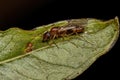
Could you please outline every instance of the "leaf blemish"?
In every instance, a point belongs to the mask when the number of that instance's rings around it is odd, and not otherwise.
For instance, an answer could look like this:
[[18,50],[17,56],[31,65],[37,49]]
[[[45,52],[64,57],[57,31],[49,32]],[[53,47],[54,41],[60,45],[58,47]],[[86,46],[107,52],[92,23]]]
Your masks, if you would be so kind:
[[25,53],[31,52],[33,49],[33,45],[30,41],[30,43],[28,43],[26,49],[25,48]]

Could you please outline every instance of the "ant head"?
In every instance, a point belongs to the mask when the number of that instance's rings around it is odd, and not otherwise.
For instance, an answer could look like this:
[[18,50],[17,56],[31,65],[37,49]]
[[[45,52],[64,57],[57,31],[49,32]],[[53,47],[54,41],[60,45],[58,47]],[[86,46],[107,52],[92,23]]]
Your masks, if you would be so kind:
[[44,34],[45,36],[50,37],[50,32],[48,31],[47,30]]
[[43,38],[42,42],[45,42],[49,40],[51,35],[50,36],[50,32],[48,31],[46,31],[43,36]]

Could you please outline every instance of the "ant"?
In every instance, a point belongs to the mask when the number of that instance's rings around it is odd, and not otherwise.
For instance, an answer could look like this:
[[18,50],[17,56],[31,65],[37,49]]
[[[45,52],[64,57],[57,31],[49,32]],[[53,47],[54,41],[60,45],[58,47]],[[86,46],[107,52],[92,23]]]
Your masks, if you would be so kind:
[[84,27],[83,26],[73,25],[69,25],[65,27],[55,27],[51,28],[51,30],[50,31],[46,31],[43,35],[43,39],[42,42],[47,42],[52,39],[58,38],[59,37],[63,37],[68,35],[71,34],[71,35],[74,34],[82,33],[84,31]]

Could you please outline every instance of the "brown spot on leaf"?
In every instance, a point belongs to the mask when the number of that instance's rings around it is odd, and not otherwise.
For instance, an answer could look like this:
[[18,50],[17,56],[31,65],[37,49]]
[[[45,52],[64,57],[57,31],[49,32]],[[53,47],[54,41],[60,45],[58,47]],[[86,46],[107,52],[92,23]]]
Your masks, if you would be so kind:
[[33,44],[32,43],[28,43],[25,50],[26,53],[31,52],[33,49]]

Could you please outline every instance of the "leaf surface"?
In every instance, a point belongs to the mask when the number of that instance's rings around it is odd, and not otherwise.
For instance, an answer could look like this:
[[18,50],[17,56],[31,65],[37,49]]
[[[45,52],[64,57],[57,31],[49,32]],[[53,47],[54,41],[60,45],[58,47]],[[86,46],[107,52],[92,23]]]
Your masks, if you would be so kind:
[[[113,19],[107,21],[103,21],[95,19],[78,19],[66,20],[57,22],[47,25],[41,26],[29,31],[24,30],[17,28],[11,28],[5,31],[0,31],[0,79],[3,80],[68,80],[72,79],[76,77],[82,73],[97,59],[101,56],[109,51],[113,46],[117,40],[119,35],[119,22],[117,17]],[[66,37],[62,38],[55,39],[50,41],[51,45],[46,42],[42,42],[43,35],[45,31],[49,31],[52,27],[60,27],[68,25],[69,24],[75,24],[84,26],[85,29],[84,32],[76,35],[70,35]],[[32,51],[28,52],[26,52],[29,43],[30,43],[34,46],[32,46]]]

